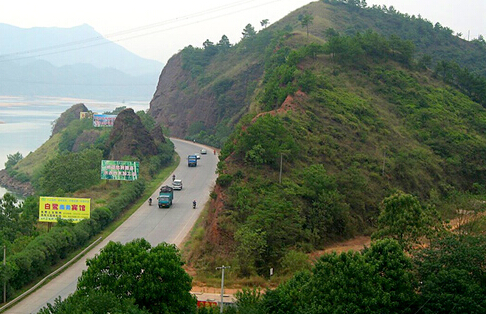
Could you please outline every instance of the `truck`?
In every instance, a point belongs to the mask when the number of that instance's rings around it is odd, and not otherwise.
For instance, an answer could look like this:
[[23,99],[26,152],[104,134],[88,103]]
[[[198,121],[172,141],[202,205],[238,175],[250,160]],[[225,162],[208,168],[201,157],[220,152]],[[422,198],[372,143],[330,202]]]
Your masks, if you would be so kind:
[[197,165],[197,156],[195,155],[189,155],[188,158],[188,166],[191,167],[196,167]]
[[162,186],[160,189],[159,195],[158,198],[158,207],[160,208],[165,207],[169,208],[172,204],[173,198],[173,188],[169,186]]

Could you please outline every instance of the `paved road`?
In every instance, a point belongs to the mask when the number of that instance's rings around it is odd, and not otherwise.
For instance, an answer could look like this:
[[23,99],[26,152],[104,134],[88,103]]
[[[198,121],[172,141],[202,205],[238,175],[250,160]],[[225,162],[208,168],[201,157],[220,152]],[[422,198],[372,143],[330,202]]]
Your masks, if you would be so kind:
[[[177,178],[183,180],[183,190],[174,192],[174,204],[169,208],[159,208],[154,204],[150,207],[147,201],[128,219],[109,236],[96,246],[81,259],[58,276],[11,308],[3,313],[21,314],[36,313],[48,303],[53,304],[55,299],[60,295],[63,299],[76,290],[77,279],[86,268],[86,259],[94,257],[109,241],[114,241],[125,243],[137,238],[145,238],[154,246],[162,242],[166,242],[180,245],[196,221],[204,205],[208,201],[210,192],[216,179],[215,171],[218,159],[213,153],[212,149],[190,142],[173,139],[177,153],[181,158],[181,162],[174,172]],[[197,167],[187,167],[187,155],[199,152],[202,147],[207,148],[208,154],[202,155]],[[195,198],[198,205],[196,209],[192,209],[192,202]],[[170,184],[173,179],[169,178],[160,185]],[[156,202],[158,189],[152,195],[152,199]]]

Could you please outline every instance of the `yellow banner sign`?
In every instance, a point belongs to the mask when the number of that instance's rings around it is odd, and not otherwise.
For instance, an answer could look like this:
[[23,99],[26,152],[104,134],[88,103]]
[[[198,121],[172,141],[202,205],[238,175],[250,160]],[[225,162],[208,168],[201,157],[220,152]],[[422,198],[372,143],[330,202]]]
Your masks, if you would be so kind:
[[60,219],[70,220],[75,223],[85,219],[90,219],[90,199],[86,198],[74,198],[52,197],[40,197],[39,204],[39,221],[44,222],[54,222]]

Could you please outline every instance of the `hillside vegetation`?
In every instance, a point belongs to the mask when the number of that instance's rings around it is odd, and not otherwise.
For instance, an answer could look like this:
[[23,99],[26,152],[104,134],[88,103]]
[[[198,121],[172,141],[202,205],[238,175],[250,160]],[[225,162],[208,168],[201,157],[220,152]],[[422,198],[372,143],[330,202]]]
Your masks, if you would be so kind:
[[[233,46],[224,34],[218,42],[205,41],[202,48],[188,46],[170,60],[163,71],[148,113],[121,108],[113,130],[93,128],[89,121],[76,118],[88,108],[78,105],[63,115],[54,128],[53,136],[41,149],[23,159],[11,155],[6,170],[17,179],[31,182],[39,193],[73,196],[96,195],[91,219],[73,225],[62,221],[48,233],[35,229],[37,200],[31,197],[19,208],[10,194],[0,202],[5,215],[0,235],[12,254],[0,274],[9,280],[9,295],[29,283],[105,227],[144,192],[145,180],[124,184],[107,195],[109,183],[101,183],[97,171],[85,171],[78,177],[76,169],[94,169],[102,158],[138,160],[148,164],[141,176],[150,180],[172,159],[173,146],[163,138],[162,125],[178,136],[221,147],[218,177],[211,199],[182,252],[185,259],[207,283],[221,275],[216,266],[231,265],[228,282],[275,287],[271,290],[245,289],[237,294],[237,306],[226,309],[226,313],[482,313],[486,308],[484,216],[480,213],[486,208],[486,171],[482,158],[486,150],[486,115],[485,42],[481,37],[469,43],[440,25],[384,7],[367,7],[365,0],[324,1],[314,2],[257,33],[250,23],[243,29],[241,42]],[[112,266],[114,254],[136,274],[120,280],[136,281],[135,290],[156,292],[158,286],[178,282],[149,274],[145,282],[144,270],[156,267],[164,258],[172,260],[187,284],[189,277],[178,268],[183,264],[176,249],[155,249],[163,258],[143,258],[149,247],[143,239],[125,247],[114,245],[87,280],[103,275],[119,288],[120,274],[128,274],[122,266],[119,273],[105,271]],[[63,303],[59,300],[43,313],[62,313],[64,308],[95,308],[101,297],[115,304],[114,310],[127,306],[134,312],[168,312],[167,305],[178,299],[169,292],[153,293],[126,294],[126,289],[115,291],[103,280]],[[371,236],[371,245],[363,251],[327,254],[310,261],[309,254],[355,235]],[[446,221],[460,213],[469,216],[451,229]],[[149,264],[128,259],[125,249]],[[216,308],[201,308],[197,313],[215,313]],[[193,298],[187,312],[196,312]],[[133,304],[150,306],[142,310]]]
[[[270,267],[282,274],[291,271],[302,254],[321,248],[332,242],[359,234],[372,234],[380,224],[378,219],[384,199],[396,192],[416,196],[431,226],[453,216],[456,209],[483,210],[476,200],[484,198],[486,174],[482,160],[486,147],[483,131],[486,126],[486,81],[479,66],[474,68],[460,55],[469,53],[459,50],[467,46],[472,54],[485,49],[484,41],[466,42],[445,29],[419,18],[406,16],[392,10],[335,1],[325,1],[310,4],[257,34],[250,24],[244,29],[242,41],[231,47],[206,42],[203,48],[188,47],[181,52],[182,66],[192,76],[192,82],[183,86],[200,95],[207,95],[209,89],[214,100],[212,109],[221,113],[216,129],[238,122],[224,144],[221,152],[217,185],[206,217],[188,249],[187,258],[201,270],[211,270],[218,265],[231,263],[237,276],[267,275]],[[188,128],[188,136],[214,144],[218,138],[203,121],[198,121],[199,130]],[[373,29],[393,21],[402,21],[403,27],[380,27],[391,33],[379,33]],[[243,69],[253,68],[262,76],[243,80]],[[416,40],[427,40],[416,32],[421,27],[435,39],[422,44],[426,50]]]
[[[8,252],[7,264],[1,267],[1,276],[8,281],[7,296],[9,298],[25,287],[46,274],[62,260],[85,246],[108,225],[119,218],[124,211],[142,197],[147,184],[152,188],[152,180],[173,161],[174,145],[164,137],[160,124],[156,125],[155,121],[143,111],[136,113],[132,109],[121,107],[105,114],[118,115],[112,128],[95,128],[91,118],[80,119],[80,112],[90,112],[83,104],[77,104],[68,109],[55,123],[51,138],[38,149],[24,158],[19,154],[9,156],[5,171],[15,179],[28,182],[34,187],[35,193],[18,204],[16,198],[9,194],[0,199],[0,241],[5,245]],[[44,196],[90,198],[90,218],[75,224],[68,221],[59,221],[51,227],[39,222],[39,195]],[[117,182],[100,179],[100,166],[102,160],[122,160],[137,161],[144,165],[136,181]]]
[[[275,47],[275,42],[283,33],[288,35],[287,45],[291,48],[304,44],[323,44],[334,32],[343,36],[353,36],[371,31],[388,39],[401,39],[408,43],[415,62],[419,67],[442,71],[442,76],[462,90],[467,96],[483,97],[480,102],[484,104],[486,68],[486,43],[482,36],[467,42],[452,30],[437,23],[433,24],[424,17],[400,13],[391,7],[379,6],[368,7],[360,1],[316,1],[293,12],[282,19],[256,33],[255,28],[249,24],[242,30],[242,40],[233,46],[229,42],[235,40],[224,35],[219,39],[209,39],[202,43],[202,48],[189,46],[171,58],[162,72],[157,89],[151,102],[149,113],[158,121],[169,128],[172,135],[198,141],[220,147],[224,144],[231,131],[242,116],[249,112],[259,112],[261,104],[256,97],[266,65],[266,60]],[[302,25],[303,17],[311,16],[311,22],[306,26]],[[306,34],[307,40],[297,36],[297,42],[292,42],[292,36]]]

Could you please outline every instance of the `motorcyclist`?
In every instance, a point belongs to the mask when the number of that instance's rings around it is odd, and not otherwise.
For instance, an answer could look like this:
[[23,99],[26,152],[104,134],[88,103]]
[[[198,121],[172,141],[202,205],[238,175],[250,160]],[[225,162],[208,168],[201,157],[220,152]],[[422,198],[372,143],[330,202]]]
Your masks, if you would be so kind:
[[172,181],[174,181],[176,177],[175,174],[173,174],[172,179]]
[[150,197],[148,201],[150,207],[152,204],[152,198],[151,199]]
[[197,208],[196,207],[196,202],[194,199],[193,204],[193,209]]

